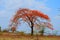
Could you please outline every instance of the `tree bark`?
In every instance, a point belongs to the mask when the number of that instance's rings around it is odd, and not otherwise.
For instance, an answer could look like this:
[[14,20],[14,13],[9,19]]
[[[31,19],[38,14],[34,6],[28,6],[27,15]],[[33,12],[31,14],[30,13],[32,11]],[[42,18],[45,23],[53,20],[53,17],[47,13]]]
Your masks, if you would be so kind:
[[31,35],[33,35],[33,22],[31,20]]

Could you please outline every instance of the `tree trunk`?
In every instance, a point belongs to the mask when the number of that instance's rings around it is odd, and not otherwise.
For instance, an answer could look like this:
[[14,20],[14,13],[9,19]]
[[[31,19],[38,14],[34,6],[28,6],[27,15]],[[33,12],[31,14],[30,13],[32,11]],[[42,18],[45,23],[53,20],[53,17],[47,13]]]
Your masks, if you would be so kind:
[[31,35],[33,35],[33,25],[31,28]]
[[31,35],[33,35],[33,22],[31,20]]

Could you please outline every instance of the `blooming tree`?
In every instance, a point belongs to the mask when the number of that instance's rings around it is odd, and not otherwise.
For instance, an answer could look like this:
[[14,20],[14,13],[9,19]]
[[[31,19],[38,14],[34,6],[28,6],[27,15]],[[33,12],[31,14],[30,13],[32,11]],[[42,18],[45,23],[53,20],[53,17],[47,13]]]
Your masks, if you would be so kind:
[[[21,20],[24,21],[28,23],[28,24],[31,28],[31,35],[33,35],[33,27],[38,27],[37,23],[38,24],[42,23],[39,21],[39,18],[44,19],[48,21],[50,21],[50,17],[49,19],[48,15],[46,15],[41,12],[37,10],[33,10],[25,8],[22,8],[18,10],[11,20],[11,24],[9,25],[13,28],[13,32],[15,30],[18,25],[19,24],[20,24],[19,20],[20,21],[19,19],[23,19]],[[53,29],[51,26],[51,24],[47,22],[43,23],[46,24],[48,28]]]

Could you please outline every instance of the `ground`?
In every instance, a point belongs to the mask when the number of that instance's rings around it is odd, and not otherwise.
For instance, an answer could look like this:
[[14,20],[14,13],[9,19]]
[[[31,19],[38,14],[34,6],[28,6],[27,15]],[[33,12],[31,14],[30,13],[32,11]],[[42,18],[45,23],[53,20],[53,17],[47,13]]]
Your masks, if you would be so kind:
[[41,36],[33,35],[35,36],[27,35],[20,34],[12,33],[3,33],[1,34],[0,32],[0,40],[60,40],[60,36]]

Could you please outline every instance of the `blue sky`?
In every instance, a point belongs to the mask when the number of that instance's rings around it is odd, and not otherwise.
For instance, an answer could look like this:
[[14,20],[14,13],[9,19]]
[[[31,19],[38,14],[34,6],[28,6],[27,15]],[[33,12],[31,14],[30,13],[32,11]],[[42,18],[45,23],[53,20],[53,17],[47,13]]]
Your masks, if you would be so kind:
[[[53,28],[58,31],[58,34],[60,34],[60,21],[59,20],[60,20],[60,16],[59,16],[60,15],[60,11],[57,11],[60,10],[59,8],[60,8],[60,5],[59,4],[60,4],[60,0],[0,0],[0,24],[3,30],[4,29],[7,28],[10,22],[11,17],[13,17],[14,14],[15,14],[15,13],[19,8],[30,8],[30,9],[35,9],[36,10],[42,11],[43,13],[47,14],[50,18],[51,19],[51,22],[53,24]],[[30,31],[30,28],[29,27],[27,28],[28,25],[26,26],[26,24],[22,24],[22,25],[20,25],[21,27],[18,27],[18,30],[21,30],[22,31],[24,30],[25,31],[29,32]],[[46,32],[48,30],[51,32],[52,30],[46,29]],[[23,26],[22,26],[23,25]]]

